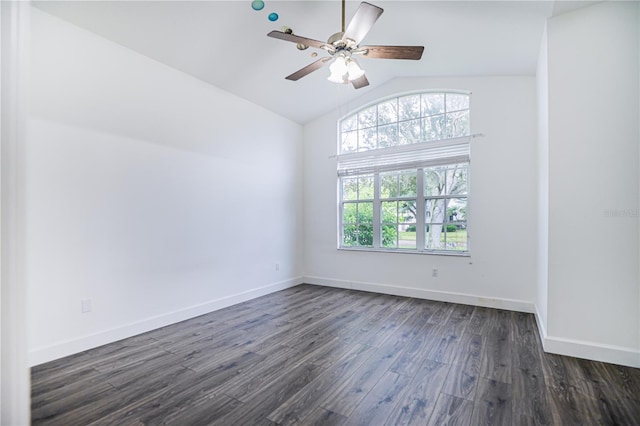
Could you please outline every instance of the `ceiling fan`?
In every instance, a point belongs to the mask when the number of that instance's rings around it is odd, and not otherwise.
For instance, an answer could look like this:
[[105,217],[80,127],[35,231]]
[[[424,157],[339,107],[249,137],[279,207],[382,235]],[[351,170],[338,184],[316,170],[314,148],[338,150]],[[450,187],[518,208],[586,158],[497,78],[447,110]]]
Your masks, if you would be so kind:
[[366,2],[361,3],[345,30],[345,0],[342,0],[342,31],[331,35],[326,43],[305,37],[294,35],[290,29],[286,31],[271,31],[268,36],[274,38],[296,43],[299,49],[304,50],[309,46],[324,50],[331,56],[321,58],[284,78],[295,81],[319,69],[329,62],[333,61],[330,66],[331,73],[329,80],[338,83],[350,83],[357,89],[367,86],[369,82],[355,57],[387,59],[399,59],[420,60],[425,46],[359,46],[360,43],[383,12],[383,9]]

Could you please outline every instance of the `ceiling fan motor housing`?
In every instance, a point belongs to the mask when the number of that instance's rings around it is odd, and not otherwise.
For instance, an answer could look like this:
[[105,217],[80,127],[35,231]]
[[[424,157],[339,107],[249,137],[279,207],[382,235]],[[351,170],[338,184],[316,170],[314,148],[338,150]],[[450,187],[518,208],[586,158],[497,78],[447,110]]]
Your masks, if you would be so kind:
[[345,32],[337,32],[329,37],[328,41],[328,44],[338,47],[341,44],[343,48],[346,44],[346,43],[342,41],[343,36]]

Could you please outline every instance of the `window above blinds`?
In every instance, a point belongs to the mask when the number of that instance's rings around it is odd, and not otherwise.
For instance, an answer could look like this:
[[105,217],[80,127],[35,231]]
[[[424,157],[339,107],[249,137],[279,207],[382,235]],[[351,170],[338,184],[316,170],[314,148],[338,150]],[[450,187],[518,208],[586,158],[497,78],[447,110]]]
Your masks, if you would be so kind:
[[370,151],[405,146],[411,146],[470,135],[469,92],[425,92],[404,95],[384,100],[374,105],[367,106],[344,118],[340,122],[339,154]]

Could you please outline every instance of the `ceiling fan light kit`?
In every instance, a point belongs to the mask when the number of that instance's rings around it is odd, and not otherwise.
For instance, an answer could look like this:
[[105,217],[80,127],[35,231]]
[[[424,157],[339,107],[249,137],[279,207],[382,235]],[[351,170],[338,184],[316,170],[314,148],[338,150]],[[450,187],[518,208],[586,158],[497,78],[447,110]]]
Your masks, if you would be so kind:
[[364,76],[365,72],[359,65],[356,61],[355,59],[350,59],[348,63],[347,64],[347,69],[348,77],[349,81],[352,81],[361,77]]
[[345,84],[358,79],[364,76],[365,72],[354,59],[341,55],[337,55],[329,68],[330,72],[329,81],[341,84]]
[[295,43],[300,50],[301,46],[309,46],[326,51],[331,56],[321,58],[284,78],[295,81],[331,62],[329,69],[330,73],[328,80],[332,82],[343,84],[351,83],[357,89],[369,85],[364,71],[352,56],[357,55],[366,58],[420,60],[424,50],[424,46],[359,46],[360,42],[366,35],[383,12],[383,9],[366,2],[361,3],[345,30],[344,19],[345,0],[342,0],[342,31],[332,35],[326,43],[316,40],[298,36],[289,32],[271,31],[267,36]]

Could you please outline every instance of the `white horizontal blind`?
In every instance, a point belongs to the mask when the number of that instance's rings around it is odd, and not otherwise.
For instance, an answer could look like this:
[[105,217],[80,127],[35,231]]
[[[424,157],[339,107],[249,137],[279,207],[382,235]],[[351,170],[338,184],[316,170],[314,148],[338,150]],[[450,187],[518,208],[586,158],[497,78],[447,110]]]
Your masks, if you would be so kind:
[[462,137],[430,142],[422,142],[413,144],[341,155],[337,156],[338,163],[337,170],[339,176],[346,176],[413,168],[435,166],[470,161],[470,140],[473,136]]

